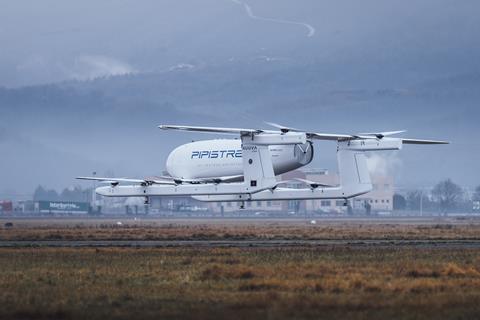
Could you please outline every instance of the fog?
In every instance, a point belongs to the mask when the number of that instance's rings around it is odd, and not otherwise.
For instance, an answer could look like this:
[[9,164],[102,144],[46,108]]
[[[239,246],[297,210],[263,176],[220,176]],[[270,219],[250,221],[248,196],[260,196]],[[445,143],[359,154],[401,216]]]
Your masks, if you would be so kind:
[[[161,123],[253,127],[265,127],[264,120],[320,132],[348,133],[406,129],[405,137],[442,139],[452,141],[449,146],[406,146],[401,152],[373,157],[372,167],[395,175],[397,186],[429,186],[448,177],[467,188],[480,184],[479,108],[480,88],[479,1],[350,1],[286,0],[250,1],[246,0],[164,1],[84,1],[76,3],[58,0],[34,1],[0,1],[0,199],[12,194],[29,194],[39,184],[58,189],[79,183],[73,177],[110,171],[119,176],[140,177],[162,173],[167,154],[178,144],[217,136],[160,131],[156,127]],[[316,143],[316,159],[310,166],[335,169],[335,143]]]

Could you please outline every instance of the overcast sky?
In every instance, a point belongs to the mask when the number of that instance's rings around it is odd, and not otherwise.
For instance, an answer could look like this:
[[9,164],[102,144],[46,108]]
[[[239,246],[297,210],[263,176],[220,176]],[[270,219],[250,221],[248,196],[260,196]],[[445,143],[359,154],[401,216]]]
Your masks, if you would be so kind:
[[[0,148],[10,151],[0,158],[0,192],[29,192],[40,183],[59,189],[74,183],[73,176],[110,170],[121,176],[144,176],[161,173],[167,153],[177,144],[210,137],[157,132],[156,125],[166,122],[196,125],[263,126],[262,120],[275,121],[311,130],[350,133],[362,131],[407,129],[412,137],[447,139],[456,143],[443,149],[413,149],[402,151],[401,155],[386,155],[400,185],[427,186],[448,176],[470,188],[480,183],[477,164],[480,160],[479,142],[470,141],[480,134],[476,121],[480,115],[478,103],[480,88],[480,18],[480,2],[475,0],[362,1],[276,0],[166,0],[66,1],[60,0],[0,1]],[[331,168],[335,166],[334,145],[321,145],[314,166]]]
[[0,85],[9,87],[61,81],[67,79],[84,79],[101,76],[140,72],[158,72],[180,63],[200,64],[253,55],[269,55],[293,59],[314,59],[334,64],[347,63],[390,65],[400,80],[466,72],[479,67],[479,38],[477,33],[480,28],[480,2],[473,0],[420,0],[416,2],[372,0],[367,1],[269,0],[252,1],[220,0],[180,0],[142,1],[126,0],[96,1],[88,0],[76,2],[58,0],[30,1],[2,1],[0,13]]

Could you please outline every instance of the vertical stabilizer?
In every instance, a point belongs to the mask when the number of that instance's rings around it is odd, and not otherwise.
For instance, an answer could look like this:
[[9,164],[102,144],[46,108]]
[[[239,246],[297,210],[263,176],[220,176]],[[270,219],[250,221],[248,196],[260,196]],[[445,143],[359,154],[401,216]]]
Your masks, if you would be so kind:
[[353,187],[359,185],[371,185],[370,174],[368,170],[365,153],[363,152],[341,149],[340,148],[337,152],[338,167],[340,174],[340,182],[342,187],[346,188]]
[[367,160],[365,155],[365,151],[357,148],[352,148],[350,142],[339,142],[337,149],[337,159],[340,178],[340,184],[345,194],[350,196],[363,193],[372,189],[370,174],[367,165]]

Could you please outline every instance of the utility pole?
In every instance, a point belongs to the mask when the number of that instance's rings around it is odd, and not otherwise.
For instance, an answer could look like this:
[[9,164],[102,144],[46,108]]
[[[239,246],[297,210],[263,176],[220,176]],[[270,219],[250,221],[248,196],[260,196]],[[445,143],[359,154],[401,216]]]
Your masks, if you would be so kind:
[[423,189],[421,189],[420,192],[420,215],[422,218],[423,214]]
[[[95,211],[96,209],[96,195],[95,191],[96,187],[96,182],[94,179],[93,183],[92,198],[92,210]],[[94,178],[96,175],[96,171],[93,171],[92,174]]]

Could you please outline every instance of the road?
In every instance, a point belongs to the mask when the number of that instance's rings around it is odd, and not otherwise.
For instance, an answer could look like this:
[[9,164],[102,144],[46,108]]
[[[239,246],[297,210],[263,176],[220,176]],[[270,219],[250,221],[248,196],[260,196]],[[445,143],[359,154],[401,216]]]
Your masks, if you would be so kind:
[[480,240],[438,240],[434,239],[428,240],[373,240],[371,239],[365,240],[265,240],[260,240],[151,240],[114,240],[70,241],[61,240],[35,241],[0,241],[0,247],[6,248],[11,247],[112,247],[165,248],[167,247],[204,248],[229,247],[247,248],[278,247],[330,247],[334,246],[358,248],[385,247],[410,247],[433,248],[480,248]]

